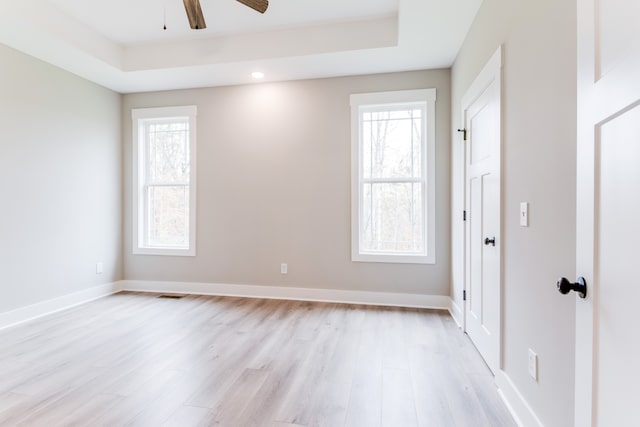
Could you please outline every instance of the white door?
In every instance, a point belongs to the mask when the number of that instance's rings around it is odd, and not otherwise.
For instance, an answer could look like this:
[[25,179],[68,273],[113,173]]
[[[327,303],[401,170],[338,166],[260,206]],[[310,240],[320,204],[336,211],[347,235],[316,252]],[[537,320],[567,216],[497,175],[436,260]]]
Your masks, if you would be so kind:
[[501,316],[500,267],[501,260],[500,217],[500,79],[501,54],[499,50],[480,74],[463,99],[463,118],[466,131],[465,156],[466,212],[467,216],[465,236],[466,260],[465,288],[466,292],[465,317],[465,329],[494,374],[500,366],[500,320]]
[[587,279],[587,299],[576,298],[576,375],[575,426],[640,426],[640,330],[637,325],[637,306],[640,300],[640,283],[635,265],[640,259],[640,39],[637,27],[640,22],[640,0],[579,0],[578,5],[578,135],[577,158],[577,274]]

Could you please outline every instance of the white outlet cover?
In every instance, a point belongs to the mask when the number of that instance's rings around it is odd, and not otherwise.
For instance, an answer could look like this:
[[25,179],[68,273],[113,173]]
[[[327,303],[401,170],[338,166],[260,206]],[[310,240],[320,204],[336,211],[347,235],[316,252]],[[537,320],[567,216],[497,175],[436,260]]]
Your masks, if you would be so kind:
[[287,274],[288,272],[288,265],[286,263],[282,263],[281,266],[281,274]]
[[103,274],[104,270],[103,268],[103,264],[102,262],[98,262],[96,265],[96,274]]

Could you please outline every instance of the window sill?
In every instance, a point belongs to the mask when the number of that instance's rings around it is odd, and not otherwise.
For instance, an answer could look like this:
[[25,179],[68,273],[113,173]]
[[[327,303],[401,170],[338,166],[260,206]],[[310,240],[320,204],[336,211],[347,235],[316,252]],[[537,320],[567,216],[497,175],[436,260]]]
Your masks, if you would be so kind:
[[389,263],[416,264],[436,264],[436,260],[434,255],[400,255],[384,254],[362,253],[352,254],[352,262],[366,262]]
[[133,248],[133,255],[143,255],[166,256],[183,256],[181,257],[196,256],[195,249],[170,249],[148,248]]

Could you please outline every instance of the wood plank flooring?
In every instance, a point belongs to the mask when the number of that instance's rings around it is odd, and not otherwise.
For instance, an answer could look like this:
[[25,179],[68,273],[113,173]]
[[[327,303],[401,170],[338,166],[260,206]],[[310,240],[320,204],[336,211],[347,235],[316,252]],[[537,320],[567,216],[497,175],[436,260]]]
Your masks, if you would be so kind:
[[121,293],[0,332],[0,426],[227,426],[232,427],[255,426],[278,427],[323,426],[403,427],[420,426],[514,426],[514,422],[498,395],[490,372],[470,342],[446,313],[426,310],[222,297],[188,296],[178,299],[159,298],[154,294]]

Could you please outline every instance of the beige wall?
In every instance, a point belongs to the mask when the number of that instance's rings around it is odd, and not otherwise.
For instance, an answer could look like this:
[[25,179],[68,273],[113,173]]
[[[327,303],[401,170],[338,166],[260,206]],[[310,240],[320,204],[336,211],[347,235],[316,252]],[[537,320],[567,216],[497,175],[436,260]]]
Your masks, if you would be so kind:
[[[503,43],[503,224],[504,370],[545,426],[568,426],[573,424],[573,402],[575,315],[574,297],[562,297],[555,288],[555,280],[563,275],[573,278],[575,267],[575,132],[576,64],[575,23],[576,5],[574,0],[525,2],[508,0],[485,0],[452,69],[452,129],[461,124],[460,101],[470,84],[494,51]],[[452,212],[457,216],[452,229],[453,243],[452,277],[454,298],[460,303],[462,286],[461,241],[462,232],[458,213],[462,211],[462,151],[458,135],[452,141],[452,181],[453,195]],[[527,352],[530,347],[539,355],[539,382],[532,381],[527,372]],[[530,202],[530,228],[519,227],[519,202]]]
[[[450,283],[449,208],[450,70],[427,71],[216,88],[124,95],[123,122],[125,185],[125,239],[124,254],[126,279],[265,285],[395,292],[448,296]],[[437,265],[354,263],[350,261],[350,117],[349,94],[356,93],[433,87],[437,89],[436,115],[437,211]],[[167,257],[131,255],[131,108],[197,104],[198,110],[197,157],[197,257]],[[289,274],[280,275],[281,262],[288,262]]]
[[[0,193],[2,200],[0,207],[0,313],[82,290],[96,285],[121,279],[121,180],[120,95],[4,46],[0,45]],[[104,263],[104,273],[96,276],[96,264],[99,260]]]

